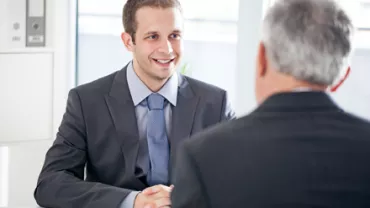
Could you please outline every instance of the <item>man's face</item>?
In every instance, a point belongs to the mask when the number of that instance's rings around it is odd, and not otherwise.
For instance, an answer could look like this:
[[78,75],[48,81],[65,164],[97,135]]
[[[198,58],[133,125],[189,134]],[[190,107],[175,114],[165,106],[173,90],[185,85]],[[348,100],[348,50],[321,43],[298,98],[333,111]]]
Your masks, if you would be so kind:
[[160,8],[143,7],[137,11],[136,16],[137,28],[135,38],[135,42],[132,46],[132,51],[137,68],[149,79],[162,80],[169,78],[172,75],[180,61],[182,53],[183,47],[182,33],[183,27],[183,17],[179,10],[175,8],[168,8],[164,9]]

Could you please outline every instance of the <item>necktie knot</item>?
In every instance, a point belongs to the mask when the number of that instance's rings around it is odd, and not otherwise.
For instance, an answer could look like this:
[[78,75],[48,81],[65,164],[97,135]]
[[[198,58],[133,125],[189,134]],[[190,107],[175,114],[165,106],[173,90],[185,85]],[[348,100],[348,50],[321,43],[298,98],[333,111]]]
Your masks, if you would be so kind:
[[155,93],[153,93],[147,97],[147,103],[149,110],[163,110],[164,108],[165,102],[164,97],[159,94]]

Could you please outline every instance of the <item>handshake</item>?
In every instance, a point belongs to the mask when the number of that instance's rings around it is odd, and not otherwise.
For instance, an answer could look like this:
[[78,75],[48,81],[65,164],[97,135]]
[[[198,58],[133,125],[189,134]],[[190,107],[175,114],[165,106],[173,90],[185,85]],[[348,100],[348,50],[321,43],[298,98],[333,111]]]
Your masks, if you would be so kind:
[[162,185],[158,185],[147,188],[138,194],[135,200],[134,204],[134,208],[169,208],[171,207],[170,194],[174,187],[172,184],[170,187]]

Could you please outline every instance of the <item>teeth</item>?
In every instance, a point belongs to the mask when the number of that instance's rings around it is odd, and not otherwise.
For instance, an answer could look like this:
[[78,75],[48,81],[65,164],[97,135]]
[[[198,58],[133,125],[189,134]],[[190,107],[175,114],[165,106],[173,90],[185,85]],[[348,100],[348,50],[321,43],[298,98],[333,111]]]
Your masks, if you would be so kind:
[[160,63],[161,63],[165,64],[170,62],[172,60],[156,60]]

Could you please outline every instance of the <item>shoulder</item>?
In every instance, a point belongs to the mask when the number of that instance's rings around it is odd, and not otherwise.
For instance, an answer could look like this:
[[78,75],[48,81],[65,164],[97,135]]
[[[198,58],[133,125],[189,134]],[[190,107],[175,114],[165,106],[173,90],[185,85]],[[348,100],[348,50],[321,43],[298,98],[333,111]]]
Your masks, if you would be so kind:
[[109,91],[116,76],[118,72],[118,71],[115,72],[100,78],[84,84],[78,86],[73,89],[74,90],[79,92],[80,93],[88,92],[91,91],[95,91],[95,93],[100,92],[100,93],[109,92]]
[[207,95],[211,93],[213,95],[223,95],[227,92],[225,90],[219,87],[202,81],[186,76],[181,75],[182,79],[184,79],[188,82],[190,86],[196,94],[201,95]]
[[204,155],[216,155],[223,152],[229,146],[239,145],[241,141],[242,143],[247,142],[245,140],[246,134],[253,134],[256,130],[255,117],[252,115],[248,115],[243,117],[216,125],[208,128],[203,131],[198,133],[194,135],[183,143],[189,154],[197,157],[201,157]]
[[202,98],[203,101],[215,103],[221,103],[225,102],[228,98],[228,96],[227,91],[219,87],[199,80],[186,76],[180,75],[180,83],[186,83],[193,93],[198,97]]

